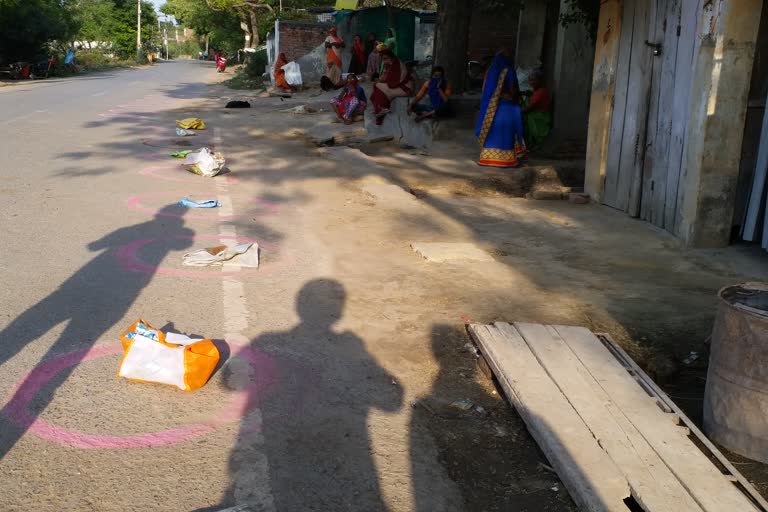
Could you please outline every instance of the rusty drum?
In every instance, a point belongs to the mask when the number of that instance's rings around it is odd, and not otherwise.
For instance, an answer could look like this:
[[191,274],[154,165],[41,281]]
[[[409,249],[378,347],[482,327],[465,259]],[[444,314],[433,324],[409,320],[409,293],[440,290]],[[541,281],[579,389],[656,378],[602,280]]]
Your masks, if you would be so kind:
[[711,349],[704,403],[704,430],[710,438],[731,451],[752,459],[768,463],[768,283],[746,283],[723,288],[719,293],[719,304],[711,340]]

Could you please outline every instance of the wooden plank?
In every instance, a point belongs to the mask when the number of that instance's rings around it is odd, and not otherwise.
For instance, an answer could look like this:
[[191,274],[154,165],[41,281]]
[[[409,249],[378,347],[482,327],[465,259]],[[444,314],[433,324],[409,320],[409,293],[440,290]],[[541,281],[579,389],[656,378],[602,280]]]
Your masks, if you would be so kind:
[[615,82],[610,131],[608,141],[608,149],[606,157],[606,167],[603,200],[604,204],[619,209],[619,204],[617,187],[621,170],[620,163],[626,109],[627,95],[629,84],[629,71],[634,25],[634,12],[636,0],[627,0],[623,2],[618,53],[615,76]]
[[586,511],[628,511],[623,500],[630,496],[629,487],[616,466],[600,447],[584,423],[551,379],[539,364],[518,332],[505,337],[493,326],[471,324],[468,329],[508,397],[527,425],[528,429],[560,476],[577,505]]
[[625,369],[589,330],[578,327],[554,326],[557,331],[574,353],[614,402],[634,425],[700,506],[707,512],[734,511],[744,512],[757,510],[750,500],[738,490],[734,484],[726,479],[720,471],[687,437],[673,422],[669,414],[662,412],[653,399],[635,383],[628,385]]
[[630,86],[628,90],[624,131],[620,161],[620,172],[617,193],[619,207],[633,217],[638,216],[640,209],[642,174],[642,163],[644,159],[645,149],[646,126],[651,80],[652,49],[644,43],[649,37],[651,6],[650,0],[637,1],[634,18],[634,31],[630,67]]
[[[646,511],[703,511],[634,426],[614,403],[574,354],[553,327],[540,324],[514,323],[515,328],[522,336],[537,359],[591,431],[600,445],[615,463],[627,480],[636,500]],[[512,335],[513,328],[510,324],[496,322],[496,326],[504,335]],[[625,379],[632,385],[637,385],[628,374]]]
[[606,334],[597,335],[606,345],[626,368],[628,372],[642,382],[645,387],[667,408],[677,416],[681,424],[686,426],[689,430],[707,450],[708,454],[717,459],[720,464],[730,473],[729,477],[740,484],[745,491],[759,507],[762,512],[768,512],[768,502],[705,435],[698,427],[657,384],[653,381],[621,347]]
[[681,20],[680,24],[681,34],[678,42],[673,108],[672,136],[670,142],[670,151],[667,178],[664,224],[665,229],[679,235],[679,224],[678,205],[682,204],[681,197],[682,190],[679,185],[683,169],[686,143],[686,134],[694,67],[694,60],[697,49],[697,39],[696,34],[701,8],[701,0],[683,0],[681,7]]
[[[652,172],[648,194],[649,211],[648,220],[659,227],[664,228],[668,174],[670,170],[669,158],[672,134],[672,123],[673,119],[675,79],[677,64],[677,54],[679,37],[677,31],[680,23],[681,7],[681,0],[669,0],[666,11],[666,15],[663,19],[663,42],[662,67],[659,87],[658,106],[658,116],[653,149]],[[674,171],[679,173],[679,168]]]

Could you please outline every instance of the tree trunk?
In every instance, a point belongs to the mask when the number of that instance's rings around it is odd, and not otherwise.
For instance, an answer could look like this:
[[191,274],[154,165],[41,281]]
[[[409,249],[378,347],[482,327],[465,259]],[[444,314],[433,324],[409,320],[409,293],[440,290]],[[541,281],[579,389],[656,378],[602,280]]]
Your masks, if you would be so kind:
[[250,18],[251,30],[252,35],[251,42],[251,47],[256,48],[260,41],[259,42],[258,22],[258,18],[255,11],[251,10],[249,14]]
[[205,34],[205,51],[207,55],[209,52],[209,34]]
[[434,42],[434,57],[435,65],[443,66],[452,89],[456,93],[462,93],[465,88],[469,32],[472,9],[472,0],[441,0],[438,2],[436,32]]
[[240,12],[241,21],[240,22],[240,26],[244,33],[244,44],[243,48],[251,48],[252,42],[253,40],[251,27],[247,16],[242,12]]

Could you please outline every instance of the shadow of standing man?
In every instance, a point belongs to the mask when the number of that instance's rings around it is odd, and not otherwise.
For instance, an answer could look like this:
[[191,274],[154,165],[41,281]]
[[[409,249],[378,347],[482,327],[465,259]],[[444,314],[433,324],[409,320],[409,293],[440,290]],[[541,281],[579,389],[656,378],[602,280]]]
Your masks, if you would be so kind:
[[[0,367],[60,323],[67,322],[65,329],[41,358],[41,362],[67,352],[88,349],[105,333],[121,320],[142,290],[153,279],[155,271],[169,251],[187,249],[195,232],[186,227],[183,217],[174,215],[184,211],[175,205],[168,205],[158,212],[152,220],[118,229],[87,245],[90,251],[102,251],[61,284],[56,290],[21,314],[0,332]],[[20,398],[35,392],[35,384],[29,373],[0,413],[0,460],[4,457],[29,428],[37,416],[50,403],[57,388],[77,367],[79,361],[57,372],[54,385],[35,395],[35,411],[19,411]],[[165,240],[163,244],[153,244],[142,252],[143,271],[137,272],[118,268],[115,259],[115,251],[127,244],[151,237]]]
[[[362,340],[351,332],[336,332],[332,327],[342,316],[346,295],[343,285],[336,280],[318,279],[305,284],[297,296],[297,309],[301,323],[287,332],[267,333],[254,340],[252,345],[273,355],[277,364],[277,381],[265,398],[252,396],[247,410],[256,411],[243,419],[239,437],[230,459],[231,487],[224,501],[246,506],[248,510],[309,511],[385,511],[372,452],[368,422],[371,408],[394,413],[401,407],[404,394],[391,375],[377,363],[367,351]],[[230,374],[227,381],[238,380]]]

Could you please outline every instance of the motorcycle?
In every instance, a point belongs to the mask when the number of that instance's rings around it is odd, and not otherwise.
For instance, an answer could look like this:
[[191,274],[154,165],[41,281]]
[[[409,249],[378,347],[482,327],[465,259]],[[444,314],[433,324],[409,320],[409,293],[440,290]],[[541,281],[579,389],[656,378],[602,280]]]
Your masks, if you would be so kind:
[[218,73],[224,72],[226,68],[227,58],[222,55],[219,55],[216,59],[216,68]]

